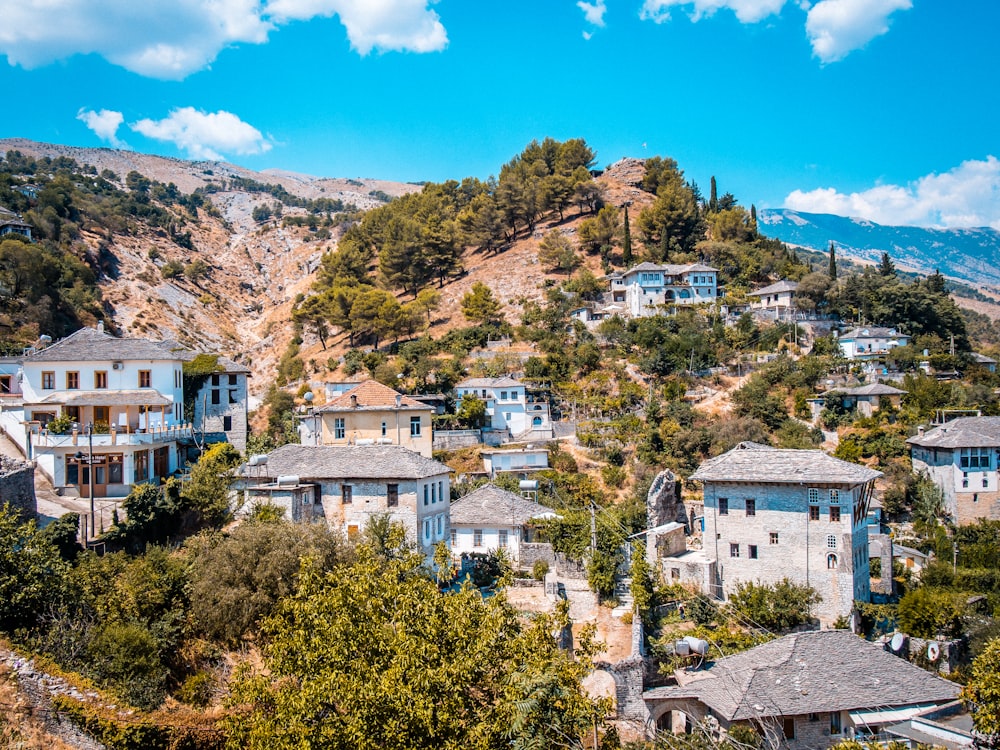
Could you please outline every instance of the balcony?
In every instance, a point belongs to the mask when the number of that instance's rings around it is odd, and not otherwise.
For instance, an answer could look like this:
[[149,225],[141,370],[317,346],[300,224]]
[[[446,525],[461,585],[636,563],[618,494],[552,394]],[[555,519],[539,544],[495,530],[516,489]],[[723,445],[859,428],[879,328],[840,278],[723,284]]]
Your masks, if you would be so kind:
[[[191,423],[164,426],[144,430],[113,431],[106,433],[93,433],[92,439],[94,448],[105,448],[115,446],[135,446],[159,444],[193,438],[193,429]],[[33,447],[48,449],[85,447],[89,445],[90,438],[82,431],[77,431],[67,434],[53,434],[43,428],[37,433],[33,432],[31,438]]]

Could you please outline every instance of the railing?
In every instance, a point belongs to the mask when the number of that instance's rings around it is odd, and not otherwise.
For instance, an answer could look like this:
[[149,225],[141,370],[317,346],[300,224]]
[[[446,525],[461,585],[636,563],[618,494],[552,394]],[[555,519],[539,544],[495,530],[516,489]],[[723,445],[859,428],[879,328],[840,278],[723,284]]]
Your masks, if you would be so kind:
[[191,438],[193,434],[193,429],[190,423],[159,428],[158,427],[143,431],[120,432],[116,430],[106,433],[94,433],[91,437],[81,431],[75,431],[69,434],[61,435],[51,433],[44,429],[37,434],[32,434],[32,445],[36,447],[53,448],[87,446],[92,438],[94,447],[108,447],[118,445],[148,445]]

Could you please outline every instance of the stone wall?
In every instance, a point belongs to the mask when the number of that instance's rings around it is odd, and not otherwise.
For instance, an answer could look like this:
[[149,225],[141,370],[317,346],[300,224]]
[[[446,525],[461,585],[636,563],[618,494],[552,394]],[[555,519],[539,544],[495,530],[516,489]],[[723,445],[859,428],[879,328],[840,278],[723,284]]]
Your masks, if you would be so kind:
[[5,456],[0,456],[0,506],[8,503],[26,519],[34,519],[37,515],[37,507],[34,489],[34,464]]
[[433,450],[455,450],[463,448],[472,447],[480,444],[480,434],[479,430],[438,430],[433,432]]
[[551,543],[532,543],[522,542],[520,545],[520,568],[530,570],[537,561],[542,560],[549,564],[551,569],[555,564],[555,555]]

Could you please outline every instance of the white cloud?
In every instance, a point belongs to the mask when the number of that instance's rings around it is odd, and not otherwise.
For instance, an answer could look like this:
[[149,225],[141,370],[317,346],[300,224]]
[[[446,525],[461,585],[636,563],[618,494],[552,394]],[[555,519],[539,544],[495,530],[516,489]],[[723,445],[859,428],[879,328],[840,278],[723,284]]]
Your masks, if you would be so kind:
[[338,14],[353,47],[363,55],[374,49],[424,52],[440,50],[447,44],[447,36],[437,14],[428,7],[436,0],[271,0],[147,0],[137,3],[132,0],[49,0],[42,2],[0,0],[0,54],[5,54],[10,64],[33,68],[77,54],[97,54],[119,66],[142,75],[165,79],[180,79],[209,65],[224,47],[239,43],[264,43],[271,31],[292,21]]
[[821,0],[809,9],[806,22],[806,31],[816,57],[825,63],[838,61],[854,50],[859,49],[876,37],[885,34],[889,28],[888,18],[893,12],[912,9],[912,0]]
[[207,160],[222,160],[224,153],[243,155],[263,153],[272,149],[272,143],[258,130],[235,115],[225,111],[206,113],[190,107],[173,109],[169,116],[160,120],[143,119],[129,125],[132,130],[153,139],[172,143],[186,152],[192,159]]
[[880,185],[861,192],[844,194],[831,187],[809,191],[794,190],[785,200],[785,207],[811,213],[824,213],[865,218],[881,224],[952,228],[990,226],[1000,231],[1000,160],[989,155],[985,160],[970,160],[945,173],[927,175],[905,186]]
[[644,0],[640,14],[641,18],[659,23],[669,21],[671,8],[691,6],[690,18],[694,21],[713,15],[718,9],[731,9],[741,23],[756,23],[771,15],[779,13],[787,0]]
[[102,109],[98,112],[82,109],[78,112],[77,119],[82,121],[94,133],[103,140],[118,148],[123,148],[127,145],[117,137],[117,132],[124,118],[121,112]]
[[604,0],[596,0],[592,3],[581,0],[576,5],[583,11],[586,22],[594,26],[603,28],[605,24],[604,18],[607,8]]

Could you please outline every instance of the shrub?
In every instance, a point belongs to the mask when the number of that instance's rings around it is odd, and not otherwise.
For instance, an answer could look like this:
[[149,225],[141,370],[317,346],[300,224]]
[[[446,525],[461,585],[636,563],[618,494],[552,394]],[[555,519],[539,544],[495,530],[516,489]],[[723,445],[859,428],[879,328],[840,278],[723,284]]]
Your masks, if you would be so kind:
[[183,273],[184,269],[183,265],[177,261],[169,261],[160,268],[161,276],[165,279],[171,279],[179,277]]
[[550,567],[548,561],[541,559],[534,561],[531,573],[533,578],[539,581],[543,580],[549,571]]

